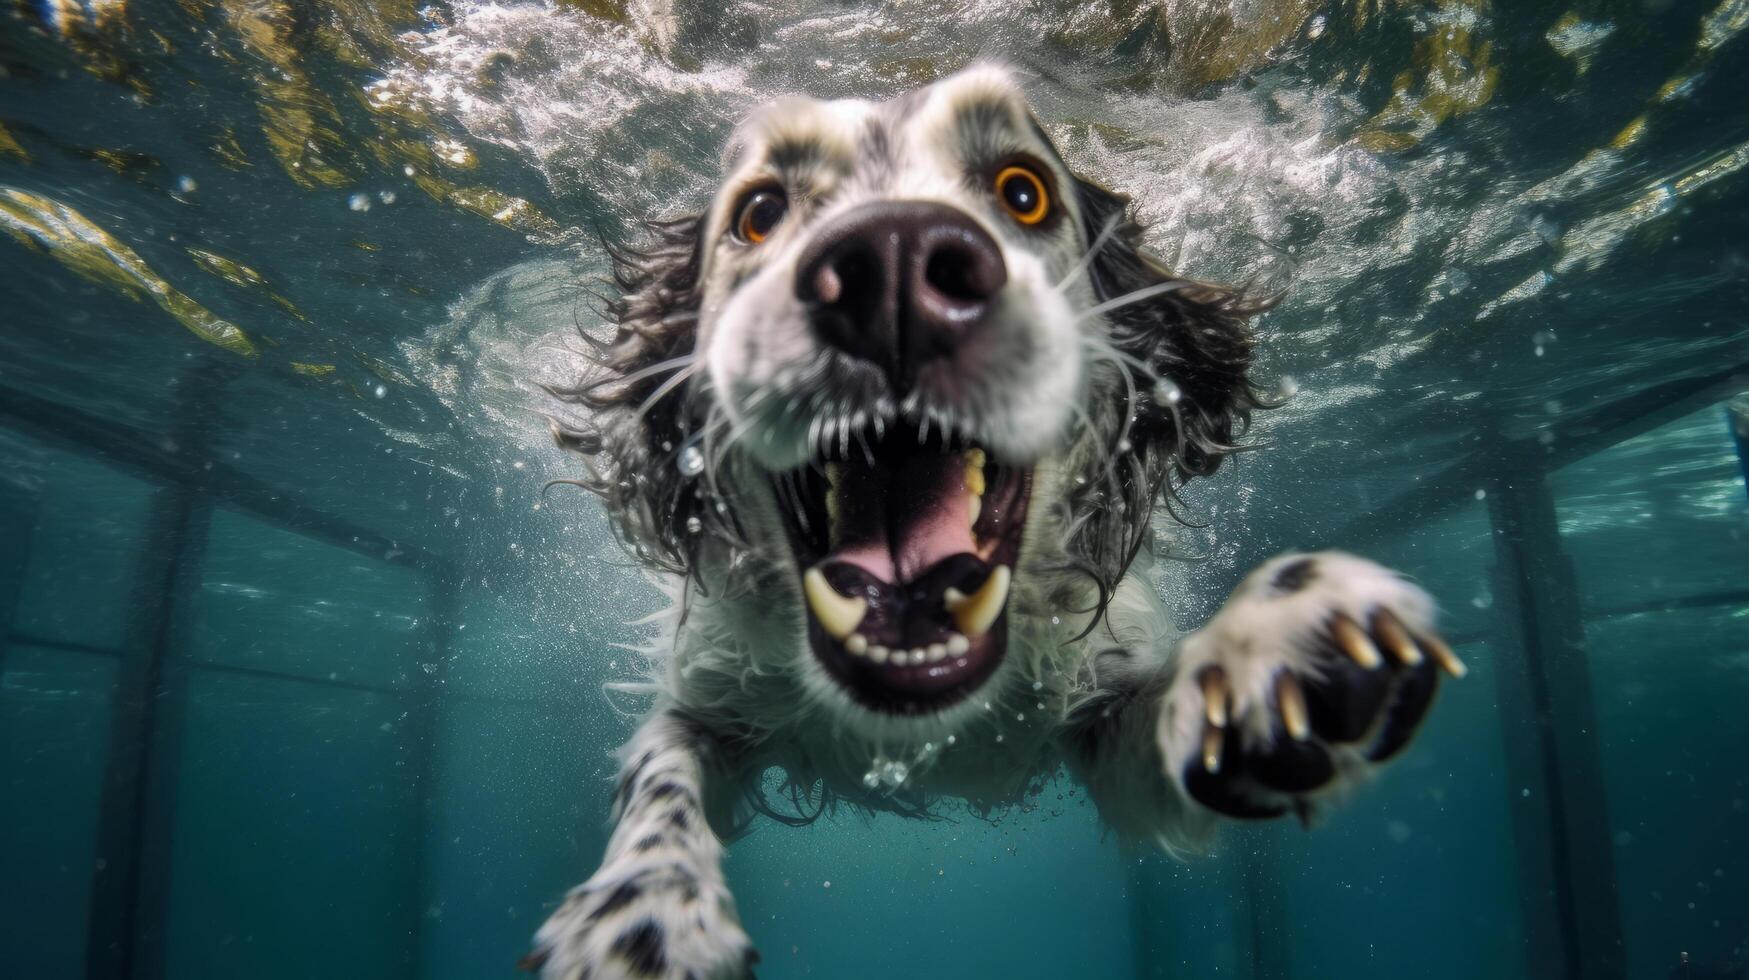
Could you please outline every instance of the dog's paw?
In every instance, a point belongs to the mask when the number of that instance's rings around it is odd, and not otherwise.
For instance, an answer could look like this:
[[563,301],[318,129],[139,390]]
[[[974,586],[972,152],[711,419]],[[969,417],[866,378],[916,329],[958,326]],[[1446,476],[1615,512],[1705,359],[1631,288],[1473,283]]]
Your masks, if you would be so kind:
[[1421,589],[1375,563],[1339,552],[1277,556],[1249,576],[1205,627],[1184,640],[1159,721],[1158,738],[1168,772],[1194,800],[1219,813],[1240,818],[1274,818],[1292,809],[1304,815],[1310,799],[1342,788],[1405,748],[1432,704],[1441,670],[1461,677],[1465,668],[1433,630],[1434,603]]
[[720,882],[701,876],[679,861],[618,870],[609,865],[573,891],[536,934],[534,950],[521,961],[524,969],[538,972],[543,980],[628,980],[633,977],[664,980],[741,980],[752,977],[758,956],[739,923],[729,892]]

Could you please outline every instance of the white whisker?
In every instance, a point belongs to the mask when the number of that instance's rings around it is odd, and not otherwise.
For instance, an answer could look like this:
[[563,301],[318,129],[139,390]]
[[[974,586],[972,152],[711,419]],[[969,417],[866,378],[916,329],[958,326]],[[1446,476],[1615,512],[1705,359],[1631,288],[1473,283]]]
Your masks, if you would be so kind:
[[696,373],[696,366],[689,366],[661,384],[640,406],[635,414],[636,418],[641,418],[662,398]]
[[1115,233],[1122,221],[1123,215],[1120,211],[1112,215],[1107,221],[1104,227],[1075,266],[1054,287],[1055,292],[1063,292],[1075,278],[1089,269],[1097,254]]
[[1096,305],[1082,312],[1077,321],[1096,317],[1150,298],[1191,285],[1191,282],[1182,280],[1171,280],[1139,289]]
[[615,384],[628,385],[665,372],[692,365],[695,359],[694,355],[688,354],[679,357],[659,362],[622,377],[612,379],[611,383]]

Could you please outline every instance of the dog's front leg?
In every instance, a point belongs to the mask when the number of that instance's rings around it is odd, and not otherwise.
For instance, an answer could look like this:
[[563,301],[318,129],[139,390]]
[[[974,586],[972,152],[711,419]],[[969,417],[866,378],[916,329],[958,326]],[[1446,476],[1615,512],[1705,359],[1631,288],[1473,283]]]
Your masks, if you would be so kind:
[[722,847],[706,819],[704,802],[713,786],[718,748],[680,713],[662,710],[646,720],[623,751],[615,803],[616,824],[601,867],[587,882],[573,889],[535,936],[536,947],[525,962],[548,980],[651,978],[714,980],[749,977],[757,956],[741,926],[721,871]]

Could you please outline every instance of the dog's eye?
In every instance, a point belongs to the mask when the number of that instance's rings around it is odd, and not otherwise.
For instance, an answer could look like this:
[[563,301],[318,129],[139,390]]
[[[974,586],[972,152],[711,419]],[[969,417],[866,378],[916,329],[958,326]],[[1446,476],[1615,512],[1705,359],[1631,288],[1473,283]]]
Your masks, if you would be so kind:
[[769,188],[756,191],[747,197],[741,206],[736,223],[736,234],[742,241],[756,245],[762,243],[781,221],[787,212],[789,202],[780,189]]
[[1025,225],[1035,225],[1044,220],[1050,210],[1050,198],[1044,182],[1040,176],[1031,169],[1020,165],[1009,165],[997,173],[994,183],[994,189],[999,200],[1014,219]]

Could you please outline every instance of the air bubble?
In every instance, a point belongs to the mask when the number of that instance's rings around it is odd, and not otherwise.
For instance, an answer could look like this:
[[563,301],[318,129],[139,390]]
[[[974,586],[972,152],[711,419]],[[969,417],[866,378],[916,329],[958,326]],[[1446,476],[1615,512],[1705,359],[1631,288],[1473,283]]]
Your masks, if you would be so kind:
[[685,525],[689,534],[697,534],[701,532],[703,527],[701,519],[695,515],[687,518]]
[[1549,329],[1545,329],[1534,332],[1531,338],[1534,348],[1535,357],[1544,357],[1545,349],[1556,341],[1557,337],[1554,331]]
[[688,477],[695,476],[702,472],[704,468],[704,459],[701,451],[695,446],[687,446],[681,451],[678,461],[678,468],[683,475]]
[[1161,379],[1152,388],[1152,397],[1155,403],[1163,407],[1177,404],[1182,398],[1182,392],[1179,386],[1171,379]]
[[361,193],[356,193],[349,196],[347,201],[349,209],[356,212],[368,212],[371,207],[371,201],[368,195]]

